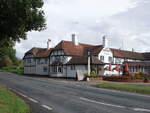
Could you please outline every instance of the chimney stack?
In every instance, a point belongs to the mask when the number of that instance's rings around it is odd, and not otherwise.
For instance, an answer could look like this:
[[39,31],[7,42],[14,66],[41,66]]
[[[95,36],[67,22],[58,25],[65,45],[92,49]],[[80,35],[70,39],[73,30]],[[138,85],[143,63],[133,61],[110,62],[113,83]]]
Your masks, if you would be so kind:
[[72,42],[75,44],[73,45],[78,45],[78,40],[76,34],[74,34],[76,33],[72,34]]
[[103,45],[104,47],[108,47],[108,38],[107,40],[106,35],[104,35],[103,38]]
[[47,45],[47,49],[50,49],[50,44],[51,40],[49,39],[48,38]]

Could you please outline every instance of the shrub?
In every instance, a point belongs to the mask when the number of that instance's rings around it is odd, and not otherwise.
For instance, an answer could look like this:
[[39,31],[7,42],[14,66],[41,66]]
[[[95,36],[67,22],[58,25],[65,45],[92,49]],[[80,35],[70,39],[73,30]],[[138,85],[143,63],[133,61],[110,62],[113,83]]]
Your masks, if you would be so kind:
[[88,75],[87,73],[83,75],[86,77],[92,78],[96,78],[97,76],[97,74],[95,73],[90,73],[90,75]]
[[103,80],[114,81],[127,81],[140,80],[144,80],[142,81],[146,80],[144,81],[148,80],[146,81],[150,80],[150,75],[143,74],[139,75],[140,74],[131,75],[130,73],[130,76],[125,75],[121,76],[114,76],[116,75],[108,76],[103,76],[103,78],[102,76]]
[[8,67],[4,67],[0,69],[0,72],[10,72],[18,74],[23,74],[23,67],[19,66],[10,66]]
[[12,66],[11,65],[13,64],[11,60],[8,56],[2,56],[1,58],[0,56],[0,60],[1,64],[0,62],[0,67]]

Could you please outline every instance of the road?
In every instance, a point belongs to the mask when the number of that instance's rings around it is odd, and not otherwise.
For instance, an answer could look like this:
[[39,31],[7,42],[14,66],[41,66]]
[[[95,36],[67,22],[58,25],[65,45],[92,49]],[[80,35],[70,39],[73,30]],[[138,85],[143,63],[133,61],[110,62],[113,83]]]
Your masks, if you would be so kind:
[[[150,113],[150,96],[124,92],[110,90],[100,89],[95,88],[88,85],[83,85],[79,83],[75,82],[70,82],[58,80],[52,80],[54,79],[48,80],[44,79],[21,76],[9,73],[0,72],[0,84],[3,84],[10,88],[17,93],[25,98],[27,98],[34,103],[35,103],[44,108],[50,113]],[[39,110],[39,107],[35,108]]]

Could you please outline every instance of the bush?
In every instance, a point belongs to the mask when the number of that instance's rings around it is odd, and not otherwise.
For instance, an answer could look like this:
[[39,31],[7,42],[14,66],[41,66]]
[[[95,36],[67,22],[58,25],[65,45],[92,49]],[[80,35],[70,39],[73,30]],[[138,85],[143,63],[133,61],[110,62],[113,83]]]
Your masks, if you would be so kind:
[[23,67],[19,66],[10,66],[8,67],[4,67],[0,69],[0,72],[10,72],[18,74],[23,74]]
[[88,75],[87,73],[83,75],[86,77],[92,78],[96,78],[97,76],[97,74],[95,73],[90,73],[90,75]]
[[97,74],[95,73],[91,73],[90,76],[92,78],[96,78],[97,76]]
[[2,56],[1,58],[0,56],[0,60],[1,64],[0,62],[0,67],[12,66],[11,65],[13,64],[11,60],[8,56]]
[[135,81],[133,80],[137,81],[135,80],[141,80],[146,81],[150,80],[150,75],[144,74],[139,75],[141,74],[130,74],[130,76],[125,75],[119,76],[113,76],[115,75],[111,76],[105,76],[101,77],[104,79],[102,80],[113,81],[119,81],[117,82],[125,81],[123,82],[128,81],[126,82],[131,81]]

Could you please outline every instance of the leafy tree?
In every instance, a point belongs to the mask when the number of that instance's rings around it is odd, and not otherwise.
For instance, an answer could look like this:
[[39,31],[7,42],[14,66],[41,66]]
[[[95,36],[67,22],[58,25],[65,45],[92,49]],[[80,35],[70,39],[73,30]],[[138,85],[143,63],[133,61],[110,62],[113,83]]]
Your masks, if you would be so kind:
[[0,69],[2,67],[11,66],[13,64],[11,59],[7,56],[1,56],[0,59]]
[[16,55],[16,50],[12,47],[1,47],[0,50],[0,67],[6,66],[14,64],[17,64],[18,62],[18,58],[17,60],[15,53]]
[[43,0],[0,0],[0,46],[9,45],[11,42],[12,44],[16,41],[20,41],[20,39],[26,39],[26,33],[29,31],[35,30],[38,31],[44,30],[46,27],[44,16],[44,13],[42,9],[41,9],[44,3]]
[[17,65],[20,63],[21,65],[21,60],[18,60],[15,55],[16,53],[15,49],[12,47],[14,46],[16,41],[20,41],[20,39],[26,39],[26,35],[28,31],[33,31],[31,30],[39,31],[44,30],[46,27],[45,21],[44,14],[43,10],[41,9],[44,3],[43,0],[0,0],[0,67],[11,65],[13,64]]

